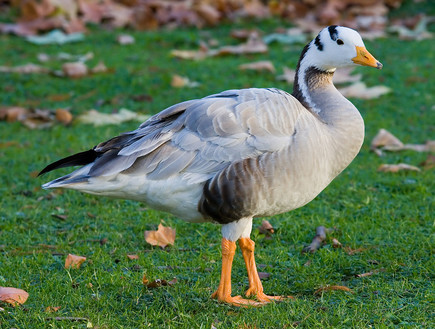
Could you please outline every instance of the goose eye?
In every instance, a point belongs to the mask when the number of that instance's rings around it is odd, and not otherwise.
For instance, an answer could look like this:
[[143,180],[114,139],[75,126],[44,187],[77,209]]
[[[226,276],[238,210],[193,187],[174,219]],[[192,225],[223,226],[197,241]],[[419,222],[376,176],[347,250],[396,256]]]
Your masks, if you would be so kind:
[[340,39],[339,39],[336,41],[338,45],[342,45],[345,43]]

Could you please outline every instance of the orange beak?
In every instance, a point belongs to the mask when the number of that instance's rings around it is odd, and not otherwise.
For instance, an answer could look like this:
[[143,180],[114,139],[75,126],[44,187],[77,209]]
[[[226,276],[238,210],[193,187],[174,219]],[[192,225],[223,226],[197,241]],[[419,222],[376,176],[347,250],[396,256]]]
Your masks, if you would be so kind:
[[356,46],[356,48],[357,56],[353,58],[352,59],[353,62],[364,66],[369,66],[374,67],[378,69],[380,69],[384,66],[378,61],[369,53],[365,47]]

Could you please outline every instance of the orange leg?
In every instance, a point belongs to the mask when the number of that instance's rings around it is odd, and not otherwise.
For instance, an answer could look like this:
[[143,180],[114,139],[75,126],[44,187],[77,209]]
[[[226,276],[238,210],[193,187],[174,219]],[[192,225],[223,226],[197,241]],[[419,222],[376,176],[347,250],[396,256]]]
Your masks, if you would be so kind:
[[240,238],[239,243],[245,262],[247,270],[249,283],[249,287],[246,292],[246,296],[255,296],[262,303],[267,303],[273,300],[282,300],[286,297],[276,296],[269,296],[264,293],[262,284],[257,271],[254,255],[255,242],[248,238]]
[[222,238],[222,267],[221,278],[219,286],[216,292],[213,293],[211,297],[217,299],[222,302],[237,306],[259,306],[262,304],[255,301],[243,298],[240,296],[231,297],[231,274],[232,264],[235,252],[236,246],[235,242]]

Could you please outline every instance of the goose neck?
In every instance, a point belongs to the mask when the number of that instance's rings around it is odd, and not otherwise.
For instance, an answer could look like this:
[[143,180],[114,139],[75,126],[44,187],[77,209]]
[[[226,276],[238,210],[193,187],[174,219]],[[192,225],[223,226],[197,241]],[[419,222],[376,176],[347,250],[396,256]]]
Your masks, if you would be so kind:
[[293,96],[299,100],[305,107],[316,114],[321,115],[328,105],[329,95],[341,95],[336,89],[333,84],[332,79],[335,69],[327,70],[322,70],[308,63],[300,62],[298,66],[295,78],[293,92]]

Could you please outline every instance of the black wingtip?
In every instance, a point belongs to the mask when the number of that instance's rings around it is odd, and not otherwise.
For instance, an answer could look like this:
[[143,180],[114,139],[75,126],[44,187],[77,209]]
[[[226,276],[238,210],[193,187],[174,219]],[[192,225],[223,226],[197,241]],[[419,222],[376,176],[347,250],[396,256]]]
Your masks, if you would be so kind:
[[82,166],[94,162],[98,155],[98,153],[93,149],[90,150],[86,151],[75,154],[59,160],[48,165],[42,170],[38,173],[38,177],[48,172],[61,168],[73,166]]

